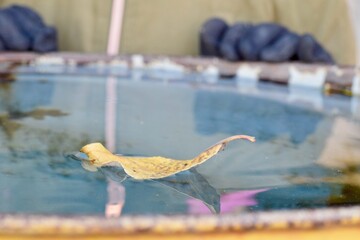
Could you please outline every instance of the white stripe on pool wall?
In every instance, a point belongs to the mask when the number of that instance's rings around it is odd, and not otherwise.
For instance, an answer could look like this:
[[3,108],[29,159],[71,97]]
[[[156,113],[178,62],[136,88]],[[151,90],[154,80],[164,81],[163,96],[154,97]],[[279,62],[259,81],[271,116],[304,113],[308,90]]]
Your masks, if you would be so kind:
[[322,89],[324,85],[327,73],[325,68],[321,67],[317,68],[315,72],[308,72],[302,71],[297,68],[293,66],[289,66],[289,84],[290,88],[293,87],[299,86],[312,88],[322,90]]

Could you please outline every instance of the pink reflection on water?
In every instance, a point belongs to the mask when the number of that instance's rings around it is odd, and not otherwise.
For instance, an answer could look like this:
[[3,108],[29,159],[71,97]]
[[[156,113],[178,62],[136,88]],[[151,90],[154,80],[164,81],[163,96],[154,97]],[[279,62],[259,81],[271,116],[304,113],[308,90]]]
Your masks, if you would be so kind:
[[[242,207],[253,206],[257,204],[255,197],[257,193],[263,192],[269,189],[258,189],[256,190],[247,190],[230,193],[224,194],[221,196],[220,201],[221,206],[220,211],[222,213],[234,212],[235,211],[242,208]],[[187,202],[189,207],[188,212],[194,214],[210,214],[211,212],[206,206],[203,202],[197,199],[188,199]]]

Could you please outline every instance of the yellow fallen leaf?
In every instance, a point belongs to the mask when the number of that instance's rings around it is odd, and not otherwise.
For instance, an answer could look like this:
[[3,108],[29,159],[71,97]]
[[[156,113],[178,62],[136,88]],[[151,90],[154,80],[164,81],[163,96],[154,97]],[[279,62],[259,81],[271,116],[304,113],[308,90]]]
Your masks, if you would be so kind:
[[80,151],[84,153],[88,156],[90,164],[96,167],[100,167],[109,164],[116,163],[120,164],[128,175],[136,179],[155,179],[162,178],[187,170],[204,162],[215,155],[225,147],[228,142],[239,139],[245,139],[252,142],[255,142],[255,138],[250,136],[242,135],[235,135],[222,140],[204,151],[194,158],[189,160],[176,160],[159,156],[149,157],[131,157],[114,155],[109,151],[100,143],[93,143],[83,146]]

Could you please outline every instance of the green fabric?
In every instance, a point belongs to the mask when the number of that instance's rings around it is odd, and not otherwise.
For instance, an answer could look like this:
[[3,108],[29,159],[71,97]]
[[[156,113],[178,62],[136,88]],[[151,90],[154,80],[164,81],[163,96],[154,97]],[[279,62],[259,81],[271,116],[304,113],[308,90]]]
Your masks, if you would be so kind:
[[347,5],[347,1],[339,0],[274,0],[277,19],[276,17],[277,22],[285,25],[299,33],[303,33],[307,32],[311,33],[323,44],[326,49],[330,51],[338,62],[342,64],[355,64],[356,60],[356,49],[355,36],[350,19],[349,10]]
[[333,55],[340,64],[354,64],[356,55],[354,35],[351,25],[346,1],[338,0],[214,0],[129,0],[127,2],[121,49],[122,53],[170,54],[175,55],[198,55],[198,32],[203,22],[207,19],[214,16],[221,17],[231,23],[238,21],[247,21],[256,23],[268,21],[283,24],[298,33],[308,32],[314,35]]
[[108,26],[110,21],[111,9],[111,0],[0,0],[1,6],[7,6],[14,3],[28,6],[39,12],[47,24],[55,26],[58,30],[58,37],[60,50],[67,51],[94,52],[105,52],[107,43],[108,31]]
[[[200,27],[205,20],[214,16],[222,17],[230,23],[238,21],[261,22],[276,22],[282,24],[299,33],[309,32],[313,34],[333,55],[340,64],[354,64],[356,51],[354,35],[349,16],[347,2],[342,0],[127,0],[121,43],[121,53],[165,54],[174,55],[198,55],[198,35]],[[67,51],[94,52],[105,52],[106,48],[111,11],[111,0],[0,0],[0,6],[6,6],[13,3],[26,4],[39,12],[48,24],[54,25],[58,28],[60,50]]]
[[217,16],[224,18],[229,22],[233,22],[237,20],[246,21],[253,20],[257,22],[265,21],[274,17],[272,6],[269,1],[261,1],[263,4],[259,8],[256,0],[225,0],[221,1],[215,0],[151,0],[151,4],[146,4],[146,0],[132,0],[127,2],[121,49],[122,53],[134,53],[138,52],[150,54],[192,55],[198,54],[198,36],[199,30],[204,21],[210,17]]

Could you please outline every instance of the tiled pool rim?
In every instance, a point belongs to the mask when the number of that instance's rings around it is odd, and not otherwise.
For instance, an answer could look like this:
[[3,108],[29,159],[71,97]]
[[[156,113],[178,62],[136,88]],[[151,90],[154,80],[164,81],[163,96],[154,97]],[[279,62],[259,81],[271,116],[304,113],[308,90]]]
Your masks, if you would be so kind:
[[159,234],[176,234],[187,233],[200,234],[234,232],[245,232],[253,230],[305,230],[326,229],[334,227],[360,227],[360,207],[343,207],[341,208],[330,208],[307,210],[275,211],[251,213],[242,213],[226,215],[187,215],[167,216],[163,215],[145,216],[126,216],[118,218],[107,218],[99,216],[57,216],[0,214],[0,235],[16,234],[17,235],[70,235],[75,236],[104,234],[111,235],[126,235],[138,233]]
[[[169,62],[181,67],[186,71],[197,72],[211,72],[215,68],[222,77],[232,77],[238,75],[240,70],[245,70],[245,75],[254,72],[258,81],[268,81],[283,84],[289,84],[291,72],[292,68],[304,74],[315,73],[322,70],[325,78],[320,90],[326,93],[335,93],[347,95],[360,95],[359,79],[360,69],[355,66],[345,66],[314,64],[308,64],[295,62],[277,63],[251,62],[230,62],[215,58],[186,57],[166,56],[136,55],[128,55],[110,56],[102,54],[88,54],[61,52],[48,54],[22,53],[0,53],[0,79],[6,78],[13,73],[18,73],[17,66],[22,65],[40,65],[44,64],[57,65],[62,65],[73,69],[77,66],[93,65],[102,67],[106,65],[126,64],[128,69],[139,68],[133,64],[137,64],[134,58],[141,59],[146,66],[161,62]],[[112,72],[112,75],[116,76],[117,72]],[[75,70],[70,74],[77,74]],[[109,74],[100,72],[97,74]],[[40,71],[35,73],[42,73],[40,67]],[[30,71],[38,71],[33,69]],[[46,73],[52,73],[47,71]]]

